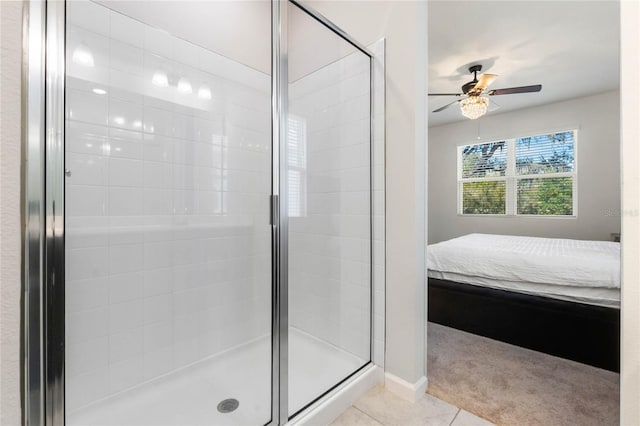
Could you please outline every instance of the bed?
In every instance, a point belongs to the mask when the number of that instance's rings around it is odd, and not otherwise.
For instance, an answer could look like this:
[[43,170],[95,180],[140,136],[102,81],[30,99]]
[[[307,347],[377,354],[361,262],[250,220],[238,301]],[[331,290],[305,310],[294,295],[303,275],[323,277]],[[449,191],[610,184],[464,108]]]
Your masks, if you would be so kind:
[[619,371],[620,277],[620,244],[615,242],[574,240],[485,234],[471,234],[430,245],[427,249],[429,321],[509,343],[614,371]]

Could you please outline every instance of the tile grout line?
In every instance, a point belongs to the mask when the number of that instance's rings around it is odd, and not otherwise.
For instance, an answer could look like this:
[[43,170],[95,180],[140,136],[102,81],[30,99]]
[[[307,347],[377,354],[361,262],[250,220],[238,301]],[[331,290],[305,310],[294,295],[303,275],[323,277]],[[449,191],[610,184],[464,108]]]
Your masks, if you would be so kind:
[[455,420],[461,411],[461,408],[458,408],[458,410],[453,418],[449,424],[449,426],[452,426]]
[[384,423],[366,412],[360,409],[354,405],[351,406],[351,407],[357,410],[366,416],[370,418],[378,423],[384,425]]

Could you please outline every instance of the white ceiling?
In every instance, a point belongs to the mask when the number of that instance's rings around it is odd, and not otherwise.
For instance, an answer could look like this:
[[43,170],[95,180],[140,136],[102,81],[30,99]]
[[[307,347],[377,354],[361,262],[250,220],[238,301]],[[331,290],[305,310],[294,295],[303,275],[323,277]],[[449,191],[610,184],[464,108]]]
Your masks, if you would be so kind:
[[[473,79],[467,70],[470,65],[483,64],[482,71],[500,75],[491,85],[492,89],[538,84],[542,84],[542,92],[534,93],[494,96],[492,100],[501,106],[489,115],[588,95],[619,88],[619,1],[485,1],[470,1],[429,1],[429,70],[428,85],[430,93],[449,92],[461,92],[460,86]],[[437,113],[430,112],[456,99],[455,97],[429,97],[429,127],[464,120],[457,105]]]

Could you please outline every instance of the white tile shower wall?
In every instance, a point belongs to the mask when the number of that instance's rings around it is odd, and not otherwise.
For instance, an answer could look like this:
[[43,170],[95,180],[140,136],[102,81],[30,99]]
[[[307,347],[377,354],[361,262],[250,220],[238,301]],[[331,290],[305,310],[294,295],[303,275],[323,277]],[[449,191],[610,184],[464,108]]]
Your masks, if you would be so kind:
[[[269,333],[271,304],[269,204],[270,179],[270,77],[91,2],[69,2],[68,13],[67,49],[66,132],[66,238],[67,410],[72,410]],[[270,368],[270,354],[265,354],[265,368]],[[89,53],[93,59],[92,67],[87,59]]]
[[[355,52],[290,84],[290,111],[293,119],[304,123],[306,150],[306,167],[300,191],[306,193],[299,198],[307,203],[299,217],[290,217],[289,266],[290,324],[364,359],[369,359],[370,348],[371,298],[371,260],[372,254],[370,242],[371,221],[370,124],[370,62],[361,52]],[[380,261],[380,245],[375,240],[373,254],[375,261]],[[373,225],[377,235],[380,230],[380,216],[375,216]],[[374,190],[378,177],[373,175]],[[374,193],[374,202],[382,202]],[[383,300],[375,298],[378,307]]]

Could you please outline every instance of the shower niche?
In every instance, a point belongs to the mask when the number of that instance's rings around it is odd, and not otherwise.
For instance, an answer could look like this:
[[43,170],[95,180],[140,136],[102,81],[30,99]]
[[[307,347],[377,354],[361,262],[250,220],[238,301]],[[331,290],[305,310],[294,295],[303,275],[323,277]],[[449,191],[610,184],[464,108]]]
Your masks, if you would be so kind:
[[374,197],[383,197],[383,188],[374,188],[373,112],[375,55],[307,6],[291,1],[146,2],[142,1],[48,1],[45,8],[31,10],[46,22],[46,117],[43,206],[45,212],[42,293],[43,309],[29,316],[42,324],[41,382],[32,373],[29,387],[41,396],[29,399],[28,415],[51,424],[84,425],[284,424],[373,365],[374,349],[382,335],[373,335],[374,299],[384,295],[373,291],[373,266],[384,262],[374,256],[374,218],[384,213],[383,201],[374,212]]

